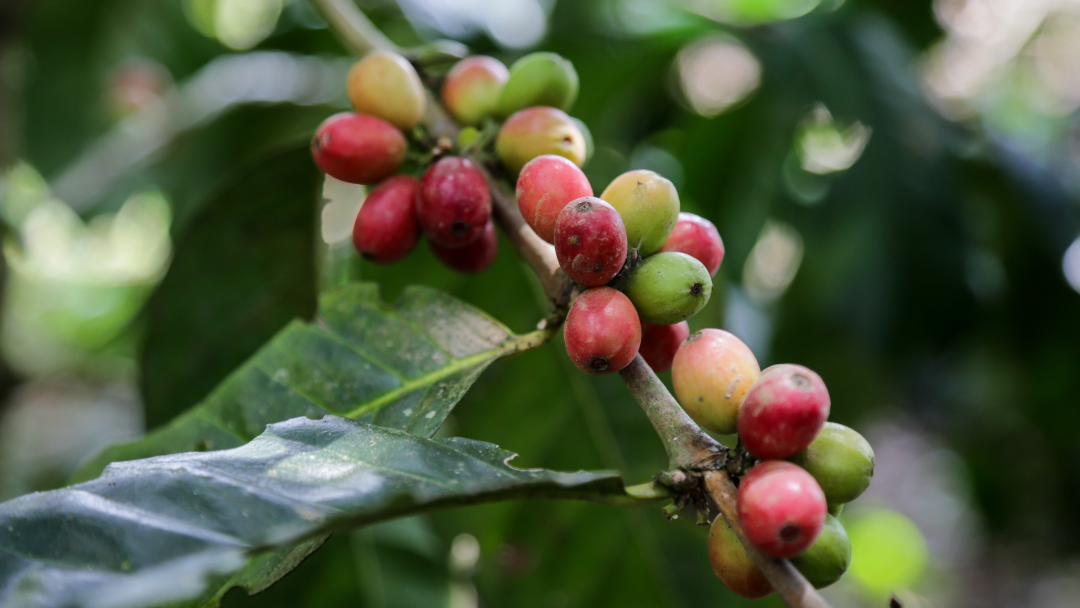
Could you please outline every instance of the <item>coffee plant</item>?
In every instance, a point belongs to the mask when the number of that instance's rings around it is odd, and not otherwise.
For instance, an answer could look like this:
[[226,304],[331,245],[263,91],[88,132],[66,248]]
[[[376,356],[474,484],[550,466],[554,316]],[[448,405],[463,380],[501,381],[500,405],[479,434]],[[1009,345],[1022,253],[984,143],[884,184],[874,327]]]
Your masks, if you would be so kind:
[[[429,287],[413,286],[393,303],[385,303],[373,282],[348,283],[322,293],[314,322],[293,321],[196,406],[140,440],[110,448],[83,466],[70,487],[23,496],[0,506],[0,603],[13,606],[215,605],[234,586],[256,593],[280,580],[336,532],[405,516],[478,503],[533,498],[593,501],[617,508],[666,501],[658,516],[689,511],[712,530],[701,553],[727,588],[750,599],[776,593],[790,606],[826,606],[814,590],[839,581],[852,558],[848,535],[834,515],[868,488],[875,454],[861,434],[828,420],[831,400],[822,377],[801,365],[781,364],[762,370],[748,346],[720,328],[690,333],[687,322],[709,302],[724,255],[722,236],[710,221],[682,211],[674,183],[653,170],[621,173],[596,196],[580,168],[590,158],[589,139],[569,112],[578,94],[579,77],[571,63],[553,52],[528,54],[508,68],[492,57],[465,57],[452,63],[434,51],[406,53],[355,24],[367,22],[348,4],[318,0],[327,19],[361,56],[342,84],[355,111],[330,115],[313,133],[309,153],[322,173],[344,182],[371,186],[351,228],[357,254],[375,264],[394,264],[425,240],[449,271],[480,274],[500,255],[521,256],[539,279],[551,309],[535,331],[517,335],[484,312]],[[569,361],[588,375],[620,374],[666,447],[670,463],[652,479],[629,484],[617,473],[514,468],[509,453],[483,441],[433,437],[462,396],[493,361],[547,345],[561,328]],[[738,435],[738,447],[726,448],[701,430]],[[670,369],[676,398],[653,373]],[[499,229],[515,250],[499,252]]]

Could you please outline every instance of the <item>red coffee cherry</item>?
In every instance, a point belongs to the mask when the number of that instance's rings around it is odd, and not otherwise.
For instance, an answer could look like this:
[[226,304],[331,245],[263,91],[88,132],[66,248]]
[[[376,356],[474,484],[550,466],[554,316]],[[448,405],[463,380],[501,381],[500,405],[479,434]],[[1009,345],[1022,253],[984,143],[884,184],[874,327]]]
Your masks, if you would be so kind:
[[611,205],[595,197],[585,197],[576,200],[565,206],[559,214],[556,222],[554,244],[559,264],[572,280],[587,287],[594,287],[606,284],[621,270],[626,260],[627,250],[626,232],[619,214]]
[[479,239],[463,247],[451,248],[442,247],[432,242],[431,247],[437,258],[450,268],[468,274],[475,274],[481,272],[489,267],[495,259],[498,247],[497,236],[493,222],[489,221]]
[[673,232],[658,252],[674,251],[684,253],[698,259],[706,268],[711,276],[715,276],[722,262],[725,252],[724,244],[714,224],[708,220],[692,213],[680,212]]
[[737,507],[739,517],[749,541],[763,553],[778,558],[790,558],[799,555],[812,545],[820,533],[826,521],[827,509],[823,492],[811,475],[796,465],[782,461],[765,461],[752,468],[742,479],[738,490]]
[[738,432],[743,445],[751,454],[762,459],[776,459],[792,457],[807,448],[824,426],[830,410],[830,399],[824,383],[816,373],[802,366],[790,364],[773,365],[764,370],[748,392],[738,414]]
[[686,320],[672,325],[642,322],[642,339],[639,353],[652,369],[658,373],[671,369],[674,358],[684,340],[689,337],[689,327]]
[[424,232],[434,244],[447,248],[462,247],[475,241],[482,236],[491,214],[491,199],[489,190],[482,174],[468,159],[450,156],[433,163],[423,174],[420,184],[420,192],[417,202],[417,212],[420,224]]
[[360,208],[353,226],[352,239],[356,250],[367,260],[382,264],[394,263],[407,255],[417,243],[421,233],[415,210],[415,201],[419,188],[419,182],[413,176],[399,175],[385,180],[370,192]]
[[627,366],[637,354],[641,338],[641,329],[637,313],[629,299],[619,291],[608,287],[595,287],[587,290],[575,300],[566,318],[564,326],[564,340],[568,355],[578,368],[590,374],[607,374],[616,372]]
[[708,543],[709,557],[715,575],[731,591],[743,597],[755,599],[767,596],[773,591],[771,585],[760,570],[754,563],[748,552],[738,538],[729,524],[722,515],[717,515],[711,525]]
[[571,202],[579,198],[593,196],[593,190],[585,175],[577,165],[562,156],[547,154],[532,159],[524,166],[517,180],[516,195],[520,211],[528,224],[541,238],[550,243],[554,243],[555,223],[560,212]]
[[317,166],[325,173],[342,181],[359,184],[373,184],[395,172],[404,159],[407,149],[407,143],[401,132],[389,123],[370,116],[345,112],[328,117],[317,129],[312,141],[312,153]]

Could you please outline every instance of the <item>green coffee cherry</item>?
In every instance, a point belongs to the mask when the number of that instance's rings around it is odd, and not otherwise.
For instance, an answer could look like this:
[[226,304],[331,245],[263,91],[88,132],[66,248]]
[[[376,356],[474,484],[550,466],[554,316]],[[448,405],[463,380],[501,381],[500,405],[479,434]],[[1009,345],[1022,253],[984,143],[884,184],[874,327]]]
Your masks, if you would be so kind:
[[573,105],[578,93],[578,76],[571,62],[555,53],[545,52],[537,52],[522,57],[511,66],[509,78],[502,90],[499,100],[499,113],[505,117],[525,108],[535,106],[550,106],[566,111]]
[[874,468],[874,453],[868,442],[859,433],[848,427],[827,421],[824,427],[806,450],[789,459],[807,470],[818,482],[825,494],[828,505],[833,506],[839,505],[852,501],[864,492],[870,483]]
[[650,256],[630,272],[622,286],[623,290],[633,303],[643,321],[660,324],[674,324],[689,318],[705,306],[711,295],[712,281],[706,268],[696,259],[686,254],[675,252],[666,252]]
[[671,235],[677,223],[680,207],[679,196],[673,184],[655,172],[647,170],[634,170],[622,174],[609,184],[600,197],[616,208],[622,217],[627,233],[629,248],[638,249],[640,255],[647,256],[659,250]]
[[789,559],[794,567],[817,589],[826,587],[838,581],[846,571],[850,563],[852,550],[849,538],[842,524],[834,516],[829,515],[821,532],[812,546],[799,556]]

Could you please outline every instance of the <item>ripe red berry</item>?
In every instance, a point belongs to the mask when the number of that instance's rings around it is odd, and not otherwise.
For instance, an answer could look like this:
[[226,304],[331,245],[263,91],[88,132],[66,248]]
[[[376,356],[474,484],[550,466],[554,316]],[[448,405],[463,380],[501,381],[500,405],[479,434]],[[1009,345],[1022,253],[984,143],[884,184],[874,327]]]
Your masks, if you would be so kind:
[[489,267],[495,259],[498,247],[497,237],[493,222],[489,221],[479,239],[463,247],[451,248],[442,247],[432,242],[431,247],[437,258],[450,268],[468,274],[475,274],[481,272]]
[[789,364],[771,366],[763,371],[749,391],[738,413],[738,432],[743,445],[751,454],[762,459],[789,458],[806,449],[822,429],[830,411],[830,399],[824,383],[816,373],[802,366]]
[[642,339],[639,353],[655,372],[662,372],[671,369],[674,358],[684,340],[689,336],[689,327],[686,320],[675,324],[655,324],[642,322]]
[[661,252],[671,251],[685,253],[699,260],[706,268],[711,276],[715,276],[722,262],[725,252],[724,245],[718,231],[713,223],[706,219],[691,213],[680,212],[675,228],[671,235],[659,250]]
[[327,118],[317,129],[312,141],[312,153],[317,166],[325,173],[342,181],[360,184],[373,184],[395,172],[404,159],[407,149],[407,143],[401,132],[389,123],[367,115],[344,112]]
[[616,372],[624,368],[633,360],[639,349],[641,337],[641,327],[636,311],[627,297],[617,290],[607,287],[595,287],[587,290],[575,300],[566,318],[564,326],[564,339],[568,355],[578,368],[590,374],[607,374]]
[[554,244],[559,264],[572,280],[588,288],[606,284],[623,268],[627,254],[626,232],[620,215],[611,205],[595,197],[585,197],[576,200],[565,206],[559,214],[555,226]]
[[422,176],[417,204],[417,213],[421,227],[430,240],[437,245],[449,248],[460,247],[470,244],[482,236],[491,214],[491,199],[489,190],[482,174],[468,159],[450,156],[433,163]]
[[516,194],[519,208],[525,220],[541,238],[550,243],[554,243],[555,224],[559,214],[570,202],[582,197],[593,196],[593,190],[585,175],[577,165],[562,156],[547,154],[532,159],[524,166],[517,180]]
[[383,181],[369,193],[357,214],[352,233],[353,244],[359,253],[367,260],[382,264],[397,262],[411,251],[419,239],[421,232],[415,210],[415,201],[420,183],[412,176],[398,175]]
[[811,475],[796,465],[782,461],[765,461],[752,468],[742,479],[738,490],[737,507],[739,517],[749,541],[763,553],[778,558],[789,558],[799,555],[814,543],[826,521],[827,509],[823,492]]

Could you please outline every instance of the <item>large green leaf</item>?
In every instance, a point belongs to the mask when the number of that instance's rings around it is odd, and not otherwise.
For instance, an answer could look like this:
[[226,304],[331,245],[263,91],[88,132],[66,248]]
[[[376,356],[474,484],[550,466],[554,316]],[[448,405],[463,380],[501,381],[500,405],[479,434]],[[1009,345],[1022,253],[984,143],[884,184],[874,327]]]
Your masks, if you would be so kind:
[[317,294],[315,247],[318,187],[321,179],[306,145],[261,160],[209,199],[197,216],[182,228],[176,238],[176,254],[168,272],[147,305],[147,331],[140,361],[140,382],[148,428],[161,426],[199,401],[225,377],[293,318],[309,318],[315,313]]
[[359,282],[323,293],[315,322],[294,321],[212,392],[206,400],[170,424],[138,441],[110,448],[84,466],[76,476],[75,482],[96,477],[108,463],[189,451],[201,451],[236,447],[256,437],[268,424],[299,416],[338,415],[399,429],[424,437],[431,436],[479,374],[495,359],[543,343],[550,334],[541,332],[517,336],[488,315],[439,291],[421,287],[408,287],[393,306],[380,302],[377,285]]
[[222,582],[261,551],[305,543],[317,545],[321,536],[333,531],[440,508],[519,498],[579,499],[618,505],[637,504],[616,472],[560,472],[516,469],[506,464],[514,455],[491,444],[460,438],[429,440],[406,432],[328,415],[318,421],[302,417],[270,425],[261,436],[241,447],[221,451],[179,454],[111,464],[100,478],[65,489],[28,495],[0,505],[0,602],[5,605],[138,606],[218,598],[229,587]]

